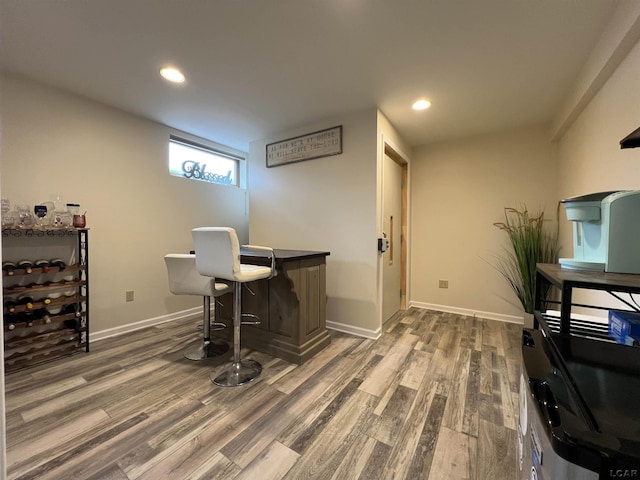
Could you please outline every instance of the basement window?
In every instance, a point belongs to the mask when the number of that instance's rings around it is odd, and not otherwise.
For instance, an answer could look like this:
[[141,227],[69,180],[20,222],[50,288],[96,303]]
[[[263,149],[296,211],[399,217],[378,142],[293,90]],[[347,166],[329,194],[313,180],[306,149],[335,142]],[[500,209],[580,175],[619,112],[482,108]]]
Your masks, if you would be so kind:
[[244,158],[232,153],[194,142],[171,134],[169,144],[169,174],[184,178],[218,184],[239,186],[239,164]]

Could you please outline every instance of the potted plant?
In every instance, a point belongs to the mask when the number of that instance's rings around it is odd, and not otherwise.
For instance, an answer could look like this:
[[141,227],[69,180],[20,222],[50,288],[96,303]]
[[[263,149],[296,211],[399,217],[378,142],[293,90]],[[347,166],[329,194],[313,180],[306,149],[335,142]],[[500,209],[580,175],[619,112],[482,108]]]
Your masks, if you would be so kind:
[[[545,224],[543,208],[534,213],[530,213],[524,204],[519,209],[508,207],[504,208],[504,221],[493,223],[507,234],[509,242],[502,255],[497,257],[495,267],[507,282],[518,298],[526,314],[531,318],[534,311],[534,300],[536,281],[536,263],[557,263],[559,250],[559,235],[557,221],[552,221],[553,225]],[[548,290],[542,298],[547,298]]]

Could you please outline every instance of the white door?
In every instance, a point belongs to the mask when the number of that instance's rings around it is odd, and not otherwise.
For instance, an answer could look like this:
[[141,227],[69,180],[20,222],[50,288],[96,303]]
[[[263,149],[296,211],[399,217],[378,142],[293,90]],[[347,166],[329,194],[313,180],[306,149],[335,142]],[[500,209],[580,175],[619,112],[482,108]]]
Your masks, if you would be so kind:
[[403,291],[402,285],[403,251],[402,241],[403,215],[402,197],[403,193],[403,177],[404,167],[396,162],[395,160],[385,153],[383,168],[383,230],[389,241],[389,248],[383,255],[383,295],[382,306],[383,322],[387,320],[401,308],[401,299]]

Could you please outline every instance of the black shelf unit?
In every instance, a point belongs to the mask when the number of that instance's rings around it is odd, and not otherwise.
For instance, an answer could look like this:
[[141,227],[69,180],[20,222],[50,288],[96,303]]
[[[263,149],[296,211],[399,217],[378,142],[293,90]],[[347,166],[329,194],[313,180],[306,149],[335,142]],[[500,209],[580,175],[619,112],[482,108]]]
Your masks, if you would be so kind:
[[[596,271],[576,270],[563,268],[558,264],[538,264],[536,278],[535,313],[535,327],[537,328],[542,319],[556,333],[563,335],[577,334],[584,335],[592,328],[594,339],[599,337],[603,340],[609,340],[606,334],[606,325],[604,338],[600,327],[591,324],[587,321],[572,319],[572,311],[574,307],[582,307],[586,309],[603,310],[608,311],[610,307],[594,304],[585,304],[573,303],[573,290],[578,289],[585,289],[602,291],[606,292],[627,305],[629,311],[635,311],[639,308],[617,294],[640,294],[640,275],[611,273]],[[546,304],[559,304],[560,308],[559,318],[550,317],[542,313],[546,310]],[[556,288],[559,292],[560,301],[548,300],[543,299],[543,293],[548,291],[549,287]]]

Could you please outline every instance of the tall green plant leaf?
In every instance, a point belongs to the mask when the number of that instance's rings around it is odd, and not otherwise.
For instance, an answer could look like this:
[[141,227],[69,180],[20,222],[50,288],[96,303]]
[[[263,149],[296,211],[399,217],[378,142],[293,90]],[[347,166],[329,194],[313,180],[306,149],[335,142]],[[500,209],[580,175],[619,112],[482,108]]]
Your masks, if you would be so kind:
[[504,208],[504,221],[493,224],[506,233],[509,241],[501,256],[497,257],[495,267],[507,282],[517,296],[526,312],[533,313],[534,305],[536,270],[536,263],[556,263],[558,259],[559,246],[557,222],[552,226],[545,224],[543,209],[531,215],[523,204],[519,209],[508,207]]

